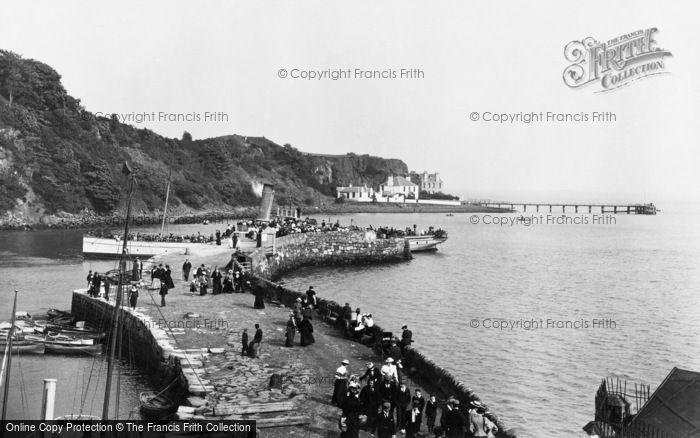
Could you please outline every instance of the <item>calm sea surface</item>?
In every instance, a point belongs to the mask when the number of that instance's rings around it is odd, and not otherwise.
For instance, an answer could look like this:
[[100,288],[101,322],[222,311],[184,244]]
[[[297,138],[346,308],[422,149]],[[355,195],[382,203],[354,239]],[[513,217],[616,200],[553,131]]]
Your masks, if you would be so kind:
[[[306,268],[285,277],[287,285],[303,290],[312,284],[320,295],[374,314],[381,327],[399,334],[402,323],[408,323],[414,334],[414,346],[451,371],[475,391],[506,423],[530,437],[580,436],[582,426],[593,419],[594,396],[602,377],[611,376],[651,385],[653,391],[674,366],[700,371],[700,239],[695,214],[666,211],[656,216],[614,215],[615,225],[564,225],[502,226],[482,224],[487,217],[477,214],[480,224],[470,224],[471,214],[439,215],[420,214],[394,215],[369,214],[352,216],[357,225],[438,226],[449,230],[449,239],[436,254],[416,254],[412,261],[392,266],[329,268]],[[527,323],[543,321],[544,329],[492,328],[496,323],[487,319]],[[585,326],[590,328],[546,328],[547,319]],[[603,327],[592,327],[594,320],[601,320]]]
[[[448,229],[449,239],[436,253],[418,254],[410,262],[376,267],[306,268],[284,277],[286,284],[304,291],[311,284],[321,295],[371,312],[382,327],[399,333],[401,324],[408,323],[414,332],[415,346],[466,382],[509,426],[517,428],[526,436],[577,436],[593,415],[593,397],[602,377],[611,376],[652,385],[652,391],[674,366],[700,371],[700,234],[695,223],[696,214],[666,209],[655,217],[616,215],[614,224],[505,226],[483,224],[491,218],[477,214],[480,224],[471,224],[471,214],[363,214],[334,218],[345,224],[404,227],[418,225],[418,229],[433,225]],[[114,262],[83,261],[81,257],[81,233],[76,231],[0,232],[0,319],[10,319],[12,290],[21,290],[18,309],[38,314],[51,307],[69,309],[71,290],[83,286],[88,269],[102,271],[116,267]],[[103,359],[46,356],[13,358],[10,418],[35,418],[39,416],[42,378],[58,377],[57,415],[72,412],[101,413],[105,368]],[[134,417],[137,393],[148,386],[143,376],[126,366],[122,368],[120,418]],[[210,232],[224,225],[170,225],[170,232]],[[568,324],[589,328],[546,328],[547,320]],[[501,319],[520,326],[493,328]],[[524,326],[537,326],[541,320],[544,327],[526,330]],[[597,321],[602,327],[591,327]]]

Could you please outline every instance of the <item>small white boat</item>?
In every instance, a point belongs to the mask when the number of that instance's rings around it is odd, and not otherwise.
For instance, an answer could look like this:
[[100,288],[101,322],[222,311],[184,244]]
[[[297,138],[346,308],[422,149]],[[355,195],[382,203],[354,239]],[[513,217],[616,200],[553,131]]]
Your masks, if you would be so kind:
[[447,239],[447,234],[442,235],[428,234],[429,235],[415,236],[408,236],[405,238],[410,246],[410,252],[432,251],[437,251],[437,245],[444,243]]

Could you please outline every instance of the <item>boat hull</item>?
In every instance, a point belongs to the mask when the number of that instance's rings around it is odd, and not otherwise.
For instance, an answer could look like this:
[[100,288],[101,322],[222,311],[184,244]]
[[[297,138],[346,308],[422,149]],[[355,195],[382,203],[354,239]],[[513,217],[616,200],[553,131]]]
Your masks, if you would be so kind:
[[[23,343],[15,341],[12,346],[12,354],[28,355],[29,354],[41,355],[45,353],[45,346],[40,343]],[[0,355],[4,355],[6,346],[6,344],[2,344],[0,348]]]
[[87,345],[73,344],[68,344],[45,342],[44,345],[46,354],[73,355],[98,355],[102,353],[102,345],[100,344]]
[[[132,256],[137,256],[146,258],[161,254],[187,254],[191,248],[203,245],[203,243],[181,242],[164,242],[142,241],[127,241],[127,247],[128,253]],[[123,247],[123,241],[112,239],[83,236],[83,256],[90,258],[119,258]]]
[[448,239],[445,237],[437,238],[428,234],[427,236],[412,236],[406,237],[411,252],[435,251],[439,248],[436,246],[443,243]]
[[159,395],[153,391],[147,391],[140,393],[139,397],[140,401],[140,408],[142,416],[148,419],[159,420],[167,418],[177,410],[177,406],[169,399],[163,395]]

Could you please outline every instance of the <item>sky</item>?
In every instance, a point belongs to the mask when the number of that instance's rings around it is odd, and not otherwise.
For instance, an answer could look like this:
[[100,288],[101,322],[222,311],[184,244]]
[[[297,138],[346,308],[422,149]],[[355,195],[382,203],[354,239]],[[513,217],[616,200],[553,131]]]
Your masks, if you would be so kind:
[[[395,1],[227,1],[187,2],[1,1],[0,47],[49,64],[61,74],[65,88],[91,112],[122,115],[123,120],[163,135],[178,138],[187,130],[197,139],[232,134],[264,136],[280,144],[288,143],[305,152],[340,154],[350,152],[402,159],[411,170],[441,173],[446,191],[470,198],[526,201],[659,202],[700,200],[699,154],[700,60],[695,29],[700,3],[689,1],[539,2]],[[589,37],[603,42],[640,29],[655,28],[656,45],[673,53],[664,59],[665,74],[646,78],[611,92],[597,94],[595,86],[572,89],[563,84],[562,73],[569,64],[563,53],[567,43]],[[498,123],[484,120],[485,113],[562,113],[592,115],[593,111],[616,115],[613,122]],[[352,76],[336,80],[300,78],[304,71],[351,70]],[[356,78],[355,71],[394,71],[396,78]],[[157,121],[161,114],[170,115],[200,119],[189,121]],[[401,69],[420,70],[414,78],[400,78]],[[156,114],[155,120],[134,121],[137,114]],[[206,112],[226,115],[204,121]],[[476,112],[480,120],[469,119]]]

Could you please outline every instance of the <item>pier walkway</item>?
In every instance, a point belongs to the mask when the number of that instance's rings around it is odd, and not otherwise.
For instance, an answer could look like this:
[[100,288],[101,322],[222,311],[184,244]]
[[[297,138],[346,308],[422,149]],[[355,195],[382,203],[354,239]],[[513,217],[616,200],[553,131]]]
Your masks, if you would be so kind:
[[540,202],[536,203],[524,202],[502,201],[477,202],[473,205],[492,208],[509,208],[512,210],[522,207],[522,212],[527,212],[529,207],[531,212],[540,212],[541,207],[545,211],[548,209],[549,214],[555,212],[554,209],[563,213],[567,213],[567,208],[575,213],[599,213],[603,214],[610,213],[616,214],[620,213],[648,215],[654,215],[659,211],[653,203],[645,204],[611,204],[589,203],[556,203]]

